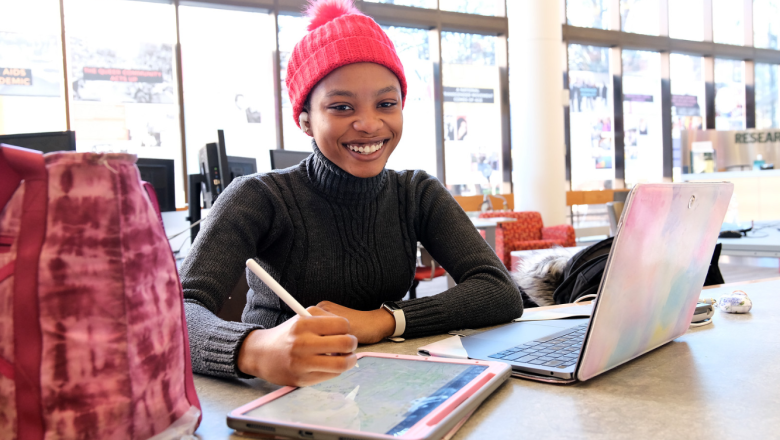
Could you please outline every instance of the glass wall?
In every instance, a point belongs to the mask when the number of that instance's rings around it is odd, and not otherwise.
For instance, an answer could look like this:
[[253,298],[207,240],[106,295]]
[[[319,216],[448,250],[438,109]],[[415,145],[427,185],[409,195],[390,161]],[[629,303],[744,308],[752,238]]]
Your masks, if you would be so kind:
[[447,186],[454,195],[470,195],[500,192],[502,181],[501,123],[499,70],[496,64],[496,37],[465,33],[443,32],[441,37],[442,75],[444,100],[445,156],[445,169]]
[[704,65],[704,58],[680,54],[670,54],[670,70],[672,101],[672,128],[673,150],[673,177],[676,182],[682,172],[681,141],[681,131],[686,130],[700,130],[704,128],[706,119]]
[[778,45],[778,38],[780,22],[780,0],[753,0],[753,19],[754,41],[754,46],[759,48],[776,49],[780,48]]
[[622,50],[623,70],[623,102],[625,179],[626,187],[630,188],[639,183],[663,181],[663,157],[660,61],[660,53],[643,51]]
[[740,130],[745,128],[745,102],[744,61],[721,59],[715,59],[715,70],[714,74],[716,89],[715,103],[716,115],[716,129],[721,130]]
[[439,8],[442,10],[458,12],[491,16],[505,16],[505,7],[504,0],[439,0]]
[[620,0],[621,18],[621,26],[623,31],[627,32],[650,35],[658,35],[660,22],[660,9],[659,0]]
[[778,81],[780,81],[780,65],[757,63],[755,66],[755,90],[756,112],[756,128],[780,128],[780,114],[778,114],[780,103],[780,87],[778,87]]
[[570,44],[568,48],[570,104],[571,170],[571,182],[572,190],[597,190],[612,188],[614,177],[613,106],[613,90],[609,68],[610,64],[609,49],[601,47]]
[[407,83],[407,95],[403,112],[404,120],[404,127],[401,141],[389,159],[387,167],[391,169],[423,169],[433,176],[437,176],[435,116],[433,73],[433,62],[431,58],[431,44],[437,44],[436,34],[430,31],[411,28],[387,26],[383,28],[393,43],[403,65]]
[[30,0],[28,1],[4,2],[0,10],[0,134],[55,131],[62,131],[66,129],[65,100],[63,81],[63,68],[59,0]]
[[703,17],[703,0],[670,0],[668,4],[669,33],[671,38],[698,41],[702,41],[704,36],[703,31],[704,18]]
[[[174,159],[175,182],[183,182],[180,125],[174,50],[176,42],[176,21],[174,5],[168,4],[114,0],[66,0],[65,5],[66,46],[68,59],[68,75],[71,127],[77,134],[77,151],[123,151],[145,158]],[[176,206],[184,206],[184,185],[178,185],[176,193]],[[144,23],[143,32],[138,31],[138,23]]]
[[302,151],[311,151],[311,144],[312,138],[302,132],[295,122],[292,116],[292,106],[290,102],[287,88],[285,83],[287,66],[291,54],[295,46],[307,33],[306,28],[309,22],[308,18],[302,16],[281,15],[277,16],[278,27],[278,39],[280,63],[280,83],[282,106],[282,124],[285,150]]
[[609,6],[610,0],[566,0],[566,9],[567,23],[573,26],[594,28],[601,29],[609,29]]
[[[187,6],[181,6],[179,10],[180,38],[182,49],[182,68],[187,74],[183,76],[185,128],[188,170],[199,170],[198,152],[206,143],[217,142],[217,129],[224,130],[227,155],[257,159],[257,168],[259,172],[270,171],[269,150],[277,147],[273,71],[273,52],[275,48],[273,16],[265,13]],[[247,42],[253,42],[253,49],[250,53],[246,49]]]
[[712,0],[713,16],[713,26],[714,42],[719,43],[738,45],[743,45],[745,32],[744,29],[744,5],[742,0]]

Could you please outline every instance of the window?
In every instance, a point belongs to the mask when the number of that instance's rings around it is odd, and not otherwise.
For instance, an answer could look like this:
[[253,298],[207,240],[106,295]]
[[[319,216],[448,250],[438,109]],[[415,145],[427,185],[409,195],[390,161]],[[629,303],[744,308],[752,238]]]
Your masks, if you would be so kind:
[[423,169],[433,176],[437,176],[435,114],[433,91],[433,63],[430,56],[430,31],[403,27],[383,26],[384,30],[392,41],[403,65],[407,83],[407,95],[403,112],[404,116],[404,129],[400,144],[395,149],[388,162],[387,167],[395,170],[412,169]]
[[[78,151],[123,151],[146,158],[173,159],[177,185],[176,206],[184,206],[183,173],[178,98],[174,61],[174,50],[176,42],[176,21],[174,5],[120,0],[66,0],[65,5],[69,90],[71,98],[70,109],[71,127],[76,131]],[[143,23],[143,32],[139,32],[139,23]]]
[[8,2],[3,5],[0,15],[0,134],[9,134],[54,131],[62,131],[66,129],[65,99],[63,83],[63,70],[59,0],[31,0],[27,1]]
[[612,97],[613,93],[609,68],[609,48],[571,44],[568,48],[569,70],[571,158],[571,182],[572,190],[597,190],[611,188],[614,177],[614,157]]
[[714,42],[719,43],[738,45],[744,45],[744,5],[742,1],[728,0],[712,0],[713,16],[713,24]]
[[621,18],[622,31],[650,35],[659,35],[660,13],[660,6],[658,0],[620,0]]
[[671,38],[698,41],[702,41],[704,36],[703,31],[704,18],[703,17],[703,0],[670,0],[668,4],[669,34]]
[[610,0],[567,0],[566,7],[567,24],[574,26],[602,29],[609,29],[609,6]]
[[715,72],[716,94],[715,100],[716,116],[716,130],[740,130],[745,128],[745,116],[744,112],[745,106],[744,61],[729,60],[723,59],[715,59]]
[[189,173],[196,173],[199,168],[198,157],[200,149],[208,143],[217,141],[217,129],[224,129],[227,155],[257,159],[258,172],[271,170],[268,150],[276,148],[276,127],[272,55],[275,48],[273,16],[266,13],[187,6],[181,6],[179,10],[180,38],[182,49],[183,86],[185,109],[185,130]]
[[505,9],[504,0],[439,0],[439,6],[441,10],[483,15],[492,16],[505,16]]
[[780,66],[771,64],[756,63],[755,68],[755,89],[756,111],[756,128],[760,129],[765,128],[780,128],[780,115],[778,115],[778,106],[780,106],[780,90],[778,86],[778,81],[780,81]]
[[778,40],[779,29],[778,28],[778,22],[780,22],[780,1],[776,0],[753,0],[753,19],[754,41],[754,46],[758,48],[779,49]]
[[279,15],[277,19],[278,23],[278,39],[280,62],[280,70],[282,110],[282,121],[284,144],[284,149],[296,151],[312,151],[312,138],[302,132],[293,119],[293,112],[285,82],[288,61],[295,46],[307,33],[309,18],[301,16]]
[[672,106],[673,173],[674,180],[678,181],[682,172],[681,141],[681,131],[686,130],[700,130],[704,128],[706,118],[704,68],[704,58],[680,54],[671,54],[670,59]]
[[445,143],[445,169],[447,186],[454,195],[475,195],[500,192],[502,180],[501,124],[499,70],[496,64],[496,37],[464,33],[442,32],[442,47]]
[[435,9],[437,8],[437,0],[363,0],[367,2],[378,3],[392,4],[402,6],[408,6],[424,8]]
[[625,178],[626,186],[630,188],[639,183],[663,181],[663,162],[661,108],[660,53],[643,51],[622,50],[623,70],[623,102]]

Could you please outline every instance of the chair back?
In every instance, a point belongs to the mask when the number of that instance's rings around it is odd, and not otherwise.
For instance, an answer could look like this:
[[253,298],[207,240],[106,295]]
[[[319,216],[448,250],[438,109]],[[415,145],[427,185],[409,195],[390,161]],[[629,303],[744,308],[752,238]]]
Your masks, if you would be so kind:
[[[463,210],[467,212],[472,211],[481,211],[481,208],[484,201],[484,195],[475,195],[473,196],[453,196]],[[510,193],[509,194],[495,195],[489,195],[489,198],[494,210],[503,210],[514,211],[514,195]]]
[[514,211],[514,196],[511,192],[510,194],[490,195],[491,203],[495,210]]
[[500,228],[503,232],[503,236],[507,238],[511,236],[511,240],[528,241],[542,239],[542,230],[543,224],[540,212],[530,211],[521,212],[509,211],[493,211],[491,212],[485,212],[480,214],[480,218],[489,218],[506,217],[515,218],[516,222],[503,223]]
[[607,211],[609,222],[610,232],[610,236],[614,236],[617,231],[617,225],[622,214],[624,206],[624,202],[606,202],[607,207]]

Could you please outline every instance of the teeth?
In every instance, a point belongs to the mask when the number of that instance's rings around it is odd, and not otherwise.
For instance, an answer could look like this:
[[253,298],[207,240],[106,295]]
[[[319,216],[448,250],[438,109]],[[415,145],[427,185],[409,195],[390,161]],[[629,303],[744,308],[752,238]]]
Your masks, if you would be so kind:
[[367,154],[371,154],[377,151],[382,148],[384,141],[380,141],[373,144],[350,144],[346,146],[352,151],[367,155]]

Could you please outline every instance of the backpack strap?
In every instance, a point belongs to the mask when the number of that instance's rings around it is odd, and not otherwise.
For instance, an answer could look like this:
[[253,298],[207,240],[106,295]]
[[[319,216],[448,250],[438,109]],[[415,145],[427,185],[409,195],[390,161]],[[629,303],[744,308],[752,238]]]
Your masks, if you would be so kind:
[[38,285],[39,258],[45,236],[48,199],[48,177],[42,152],[0,144],[0,201],[4,207],[23,180],[25,185],[21,223],[14,271],[13,314],[14,336],[14,377],[16,393],[17,428],[16,439],[44,439],[44,429],[41,386],[42,333],[39,320]]

